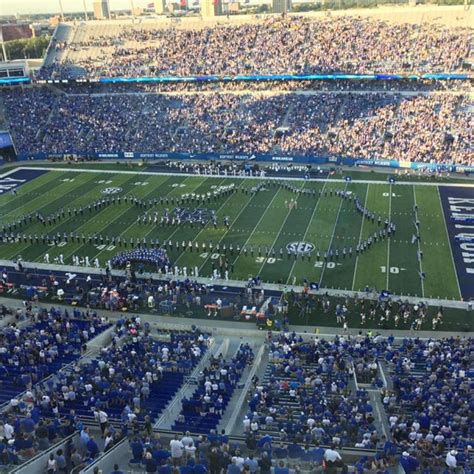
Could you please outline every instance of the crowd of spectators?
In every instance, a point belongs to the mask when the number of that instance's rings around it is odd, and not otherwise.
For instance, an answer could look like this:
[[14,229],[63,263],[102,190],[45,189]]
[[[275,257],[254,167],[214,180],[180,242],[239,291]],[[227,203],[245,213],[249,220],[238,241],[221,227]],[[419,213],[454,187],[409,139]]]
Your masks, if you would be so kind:
[[[269,365],[263,380],[254,379],[254,391],[249,402],[249,410],[243,421],[243,430],[249,434],[269,434],[282,441],[309,445],[332,444],[336,446],[348,445],[377,450],[379,467],[388,464],[396,453],[402,454],[402,464],[415,458],[417,466],[435,469],[444,466],[468,468],[472,462],[473,435],[471,386],[474,375],[472,364],[473,339],[469,338],[430,339],[426,340],[406,338],[399,342],[392,336],[386,338],[379,336],[336,337],[332,340],[313,338],[309,343],[294,334],[287,333],[270,338]],[[354,382],[371,384],[373,389],[381,388],[381,401],[386,413],[390,436],[382,436],[380,426],[370,401],[354,389]],[[388,381],[382,382],[381,370],[386,372]],[[379,367],[379,363],[385,364],[385,369]]]
[[[153,473],[213,473],[268,472],[288,473],[288,468],[310,471],[323,463],[328,467],[344,465],[337,450],[347,446],[374,451],[374,457],[363,456],[354,464],[356,473],[368,469],[384,472],[397,461],[410,473],[418,466],[423,473],[471,471],[473,460],[472,382],[474,378],[472,359],[473,338],[420,339],[385,337],[379,335],[337,336],[333,338],[303,337],[291,332],[268,334],[268,366],[262,380],[254,376],[247,414],[243,419],[244,447],[233,443],[225,432],[218,433],[216,427],[245,368],[255,363],[250,344],[241,343],[233,359],[214,356],[200,374],[196,391],[190,399],[183,400],[183,410],[176,420],[176,430],[198,432],[203,428],[201,436],[191,436],[189,432],[165,442],[153,432],[153,423],[200,360],[207,348],[209,335],[192,326],[188,331],[154,330],[138,316],[120,317],[102,347],[79,362],[63,368],[55,363],[66,354],[84,355],[83,345],[109,327],[109,322],[92,311],[44,309],[27,306],[15,313],[2,306],[2,316],[17,320],[6,324],[0,334],[0,358],[2,393],[14,367],[26,367],[31,378],[22,380],[25,392],[10,396],[8,411],[0,414],[0,463],[6,465],[18,464],[49,448],[57,441],[77,432],[78,442],[51,451],[46,467],[54,472],[67,472],[109,450],[124,436],[128,436],[132,456],[130,463]],[[380,415],[361,384],[369,384],[385,411]],[[97,429],[85,426],[96,421]]]
[[[37,388],[35,398],[40,403],[42,413],[52,416],[57,413],[62,415],[73,412],[82,417],[94,417],[101,423],[107,423],[109,419],[122,423],[122,431],[126,433],[139,423],[152,423],[182,384],[183,378],[198,362],[206,349],[206,336],[198,330],[188,333],[172,335],[168,340],[158,340],[151,336],[151,330],[147,324],[143,325],[138,317],[119,321],[112,335],[112,345],[101,350],[98,356],[82,364],[73,371],[59,371],[54,380]],[[120,343],[120,338],[126,334],[130,337],[130,342]]]
[[437,340],[424,340],[418,339],[404,339],[399,346],[389,343],[384,350],[383,355],[392,372],[391,376],[393,387],[382,394],[382,401],[388,416],[392,438],[402,451],[416,452],[431,465],[441,466],[445,461],[446,451],[454,452],[460,467],[471,457],[472,443],[474,430],[472,416],[472,384],[474,377],[472,358],[474,343],[473,338],[449,338]]
[[238,25],[222,25],[210,28],[188,29],[170,27],[157,28],[152,25],[123,25],[107,34],[97,25],[80,24],[73,41],[61,46],[63,53],[60,61],[48,66],[40,73],[40,77],[89,77],[174,75],[179,76],[225,74],[230,75],[324,73],[334,72],[353,73],[448,72],[466,70],[465,60],[469,54],[469,28],[451,28],[432,23],[410,24],[393,24],[378,20],[349,16],[319,19],[292,16],[274,18]]
[[409,95],[370,92],[361,94],[322,92],[308,95],[295,93],[261,94],[205,93],[201,94],[59,94],[41,87],[29,89],[4,91],[2,95],[17,149],[21,153],[73,153],[77,154],[122,152],[257,153],[331,157],[336,156],[371,159],[467,164],[472,164],[472,104],[468,96],[448,93]]
[[31,318],[31,322],[25,326],[15,322],[9,324],[0,330],[0,386],[1,392],[0,401],[6,402],[24,390],[30,390],[34,384],[58,370],[63,366],[77,360],[85,350],[85,344],[110,326],[108,322],[92,312],[86,320],[74,318],[78,315],[51,308],[50,310],[40,309],[34,312],[28,312],[27,316]]
[[337,337],[332,341],[315,338],[309,343],[294,334],[284,334],[272,338],[269,353],[269,368],[263,380],[254,380],[254,393],[249,402],[249,411],[243,422],[245,431],[257,433],[274,432],[280,440],[301,443],[333,444],[337,446],[354,446],[374,449],[379,438],[375,430],[373,408],[365,391],[356,389],[353,382],[353,367],[348,358],[348,350],[350,343],[346,339]]
[[[208,335],[192,326],[189,331],[159,331],[157,336],[152,337],[150,325],[142,323],[139,317],[118,319],[111,335],[111,345],[104,346],[95,357],[84,359],[77,365],[64,367],[50,362],[54,376],[45,378],[48,373],[42,373],[28,384],[26,391],[11,398],[8,409],[0,418],[0,464],[5,465],[19,464],[45,450],[57,441],[75,433],[80,433],[80,441],[74,445],[68,444],[66,449],[52,453],[48,461],[48,469],[54,467],[54,472],[69,472],[75,466],[96,458],[100,452],[109,450],[120,439],[128,434],[146,433],[151,434],[153,421],[172,398],[181,385],[184,377],[198,362],[202,354],[206,351]],[[61,350],[61,343],[74,345],[80,337],[76,334],[75,322],[67,313],[53,308],[47,315],[40,311],[40,318],[46,322],[50,321],[50,326],[37,335],[39,350],[54,328],[57,344]],[[88,312],[81,321],[89,323],[83,330],[85,340],[101,329],[97,324],[95,313]],[[29,353],[31,339],[21,338],[18,329],[15,352]],[[100,435],[84,425],[96,420],[100,428]],[[3,337],[0,348],[7,348]],[[4,332],[8,334],[16,327],[9,328]],[[8,380],[8,374],[4,374],[4,382]],[[33,337],[32,329],[27,333]]]

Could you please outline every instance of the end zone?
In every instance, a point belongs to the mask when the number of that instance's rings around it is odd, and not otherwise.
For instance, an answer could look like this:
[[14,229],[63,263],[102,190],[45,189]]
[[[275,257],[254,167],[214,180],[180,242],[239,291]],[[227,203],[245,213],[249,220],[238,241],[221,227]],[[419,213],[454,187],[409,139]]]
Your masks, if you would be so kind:
[[17,189],[24,184],[48,172],[48,170],[39,168],[18,168],[20,169],[15,169],[0,176],[0,196],[6,193]]
[[470,188],[453,187],[438,187],[451,249],[461,295],[464,300],[474,299],[474,242],[469,240],[474,238],[474,224],[472,220],[474,217],[474,190]]

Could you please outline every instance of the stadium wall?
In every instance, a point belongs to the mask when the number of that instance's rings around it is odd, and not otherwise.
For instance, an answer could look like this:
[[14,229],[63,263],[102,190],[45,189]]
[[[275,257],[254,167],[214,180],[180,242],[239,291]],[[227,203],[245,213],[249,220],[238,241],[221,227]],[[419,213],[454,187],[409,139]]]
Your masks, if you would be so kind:
[[163,152],[104,152],[83,154],[69,153],[51,153],[19,154],[17,159],[21,161],[36,160],[73,160],[85,157],[98,160],[106,159],[129,160],[133,159],[142,160],[155,160],[159,159],[172,160],[236,161],[247,162],[251,161],[260,162],[288,163],[314,165],[318,165],[384,167],[395,169],[402,169],[442,171],[465,173],[474,173],[474,166],[433,163],[387,160],[375,160],[357,159],[345,157],[325,157],[303,156],[271,155],[265,154],[199,153],[193,154],[189,153]]

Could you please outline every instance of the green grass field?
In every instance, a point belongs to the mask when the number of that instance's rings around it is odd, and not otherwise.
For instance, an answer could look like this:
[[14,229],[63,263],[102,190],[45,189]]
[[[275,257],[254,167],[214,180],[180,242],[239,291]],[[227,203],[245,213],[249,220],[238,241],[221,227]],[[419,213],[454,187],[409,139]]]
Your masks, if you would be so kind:
[[[15,231],[21,234],[36,235],[76,232],[80,235],[101,235],[105,238],[138,239],[199,243],[200,251],[183,251],[175,246],[167,252],[174,265],[190,268],[199,267],[199,276],[212,276],[212,261],[218,261],[224,244],[228,247],[225,257],[234,267],[231,279],[246,279],[259,275],[263,281],[301,284],[304,280],[320,283],[322,287],[360,291],[365,288],[388,289],[396,294],[438,298],[459,299],[460,293],[447,234],[437,186],[428,186],[417,183],[406,185],[391,185],[383,183],[337,183],[332,180],[312,182],[291,181],[293,186],[316,191],[315,195],[291,192],[281,187],[271,187],[253,194],[239,191],[206,204],[184,204],[187,208],[202,207],[215,210],[219,222],[216,230],[211,221],[204,227],[186,224],[167,226],[137,223],[137,216],[145,212],[132,204],[114,204],[95,212],[60,219],[53,225],[46,227],[35,220]],[[98,170],[92,172],[57,169],[46,173],[20,187],[17,195],[7,193],[0,196],[0,221],[3,226],[13,223],[25,215],[38,212],[45,216],[60,213],[62,209],[85,207],[93,201],[104,197],[104,188],[121,187],[120,195],[147,200],[163,197],[179,197],[185,193],[208,193],[220,186],[234,183],[236,187],[252,188],[261,180],[189,176],[150,175],[132,171],[119,173]],[[101,265],[124,249],[118,246],[83,243],[63,243],[59,246],[19,241],[0,244],[0,259],[15,259],[20,256],[24,261],[43,262],[46,252],[52,261],[62,253],[66,264],[72,264],[72,255],[99,259]],[[345,190],[357,195],[367,209],[394,222],[398,228],[394,236],[376,243],[361,255],[356,256],[355,246],[382,227],[363,218],[352,201],[328,194],[330,190]],[[417,258],[418,243],[410,243],[415,230],[413,208],[416,200],[421,231],[422,269],[426,275],[423,282],[420,277],[420,263]],[[311,256],[288,257],[286,246],[293,242],[306,242],[315,246]],[[316,250],[323,254],[330,249],[339,249],[339,259],[317,260]],[[174,205],[158,204],[148,209],[148,213],[163,213],[165,207],[172,209]],[[213,252],[201,251],[202,242],[214,245]],[[354,250],[352,258],[342,256],[343,247]],[[284,203],[297,199],[297,208],[289,209]],[[230,228],[223,226],[223,216],[229,216]],[[237,253],[237,246],[248,250]],[[215,249],[217,242],[221,248],[219,254]],[[269,255],[265,255],[265,248],[271,249]],[[229,251],[231,244],[234,250],[232,256]],[[280,247],[284,253],[280,259]]]

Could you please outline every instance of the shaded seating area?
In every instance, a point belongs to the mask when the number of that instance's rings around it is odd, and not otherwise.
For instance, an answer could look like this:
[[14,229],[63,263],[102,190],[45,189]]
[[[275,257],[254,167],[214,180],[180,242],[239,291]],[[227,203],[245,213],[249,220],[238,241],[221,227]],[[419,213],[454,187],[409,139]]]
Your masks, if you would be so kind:
[[209,365],[203,372],[202,376],[198,382],[198,386],[191,398],[183,400],[181,413],[173,426],[173,430],[188,430],[199,433],[208,433],[217,427],[221,418],[244,371],[246,366],[252,363],[254,356],[252,350],[248,344],[241,344],[234,357],[229,362],[221,357],[212,359]]

